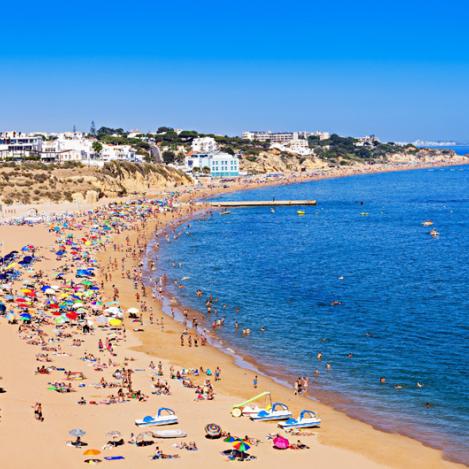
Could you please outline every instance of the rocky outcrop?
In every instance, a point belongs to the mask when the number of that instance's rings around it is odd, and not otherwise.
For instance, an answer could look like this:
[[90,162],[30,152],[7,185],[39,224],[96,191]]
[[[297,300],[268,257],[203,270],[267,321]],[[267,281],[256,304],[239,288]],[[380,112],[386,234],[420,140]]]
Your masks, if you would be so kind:
[[70,168],[47,165],[33,166],[29,164],[0,167],[0,201],[7,204],[20,202],[25,204],[49,201],[58,202],[65,201],[81,203],[93,203],[102,197],[119,197],[134,194],[145,194],[150,191],[155,192],[176,189],[181,186],[193,183],[192,179],[183,172],[171,167],[159,164],[139,164],[124,162],[112,162],[107,164],[102,168],[76,167]]
[[[309,156],[301,156],[297,154],[283,152],[276,149],[262,152],[257,155],[244,155],[240,161],[240,166],[241,170],[251,174],[276,173],[294,173],[309,172],[328,168],[332,166],[361,167],[366,167],[368,160],[355,158],[353,159],[339,157],[333,160],[325,160],[313,155]],[[457,155],[453,150],[430,149],[415,149],[411,150],[393,153],[389,153],[373,162],[383,164],[405,164],[416,165],[421,164],[425,165],[430,164],[467,164],[469,160],[468,156],[463,156]]]
[[282,152],[278,150],[271,150],[263,152],[255,156],[244,156],[240,162],[241,170],[252,174],[271,173],[295,173],[320,169],[327,167],[327,163],[314,156],[310,156],[306,157],[288,153]]
[[131,194],[144,194],[150,191],[159,190],[171,190],[184,185],[193,184],[192,179],[185,173],[169,166],[158,164],[137,164],[121,162],[112,162],[104,166],[98,178],[96,184],[100,191],[104,196],[111,197],[121,196]]

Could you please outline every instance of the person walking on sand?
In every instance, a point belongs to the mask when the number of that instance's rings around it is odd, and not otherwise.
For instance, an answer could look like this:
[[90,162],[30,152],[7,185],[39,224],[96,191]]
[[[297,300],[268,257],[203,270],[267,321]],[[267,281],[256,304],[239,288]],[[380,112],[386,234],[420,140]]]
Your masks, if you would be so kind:
[[45,421],[44,420],[42,409],[42,405],[40,402],[36,402],[34,406],[33,405],[34,411],[34,415],[36,419],[37,420],[41,422]]
[[258,377],[256,374],[253,380],[253,385],[254,389],[257,389],[258,385]]

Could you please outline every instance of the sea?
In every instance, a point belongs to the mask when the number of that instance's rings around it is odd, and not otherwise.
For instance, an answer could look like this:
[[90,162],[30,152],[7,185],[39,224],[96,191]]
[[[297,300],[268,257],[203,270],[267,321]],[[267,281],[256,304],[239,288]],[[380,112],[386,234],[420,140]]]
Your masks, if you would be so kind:
[[[170,279],[168,289],[185,305],[204,313],[206,296],[211,293],[218,301],[206,327],[216,318],[225,318],[224,326],[217,330],[222,346],[256,363],[260,371],[292,385],[297,376],[309,376],[312,395],[385,431],[397,431],[444,450],[448,458],[469,464],[469,166],[462,166],[361,175],[223,194],[218,200],[250,200],[317,199],[317,206],[304,207],[305,215],[298,215],[296,207],[234,208],[226,216],[217,211],[179,226],[177,239],[162,240],[158,257],[159,274],[166,273]],[[246,337],[234,328],[235,322],[253,332]],[[437,239],[429,235],[432,227],[440,233]],[[195,295],[197,288],[205,292],[202,299]],[[429,219],[434,223],[431,227],[421,225]],[[179,289],[175,282],[186,286]]]

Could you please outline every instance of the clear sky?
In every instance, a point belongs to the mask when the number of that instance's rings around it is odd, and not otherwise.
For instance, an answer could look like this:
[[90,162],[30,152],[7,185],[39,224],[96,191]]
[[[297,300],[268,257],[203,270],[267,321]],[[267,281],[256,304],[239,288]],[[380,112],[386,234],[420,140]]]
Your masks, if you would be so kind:
[[70,130],[74,124],[81,130],[88,130],[92,119],[97,125],[152,130],[161,125],[238,135],[244,129],[289,130],[329,130],[345,135],[375,134],[389,140],[450,139],[469,142],[469,0],[463,0],[242,0],[179,0],[89,1],[24,0],[3,3],[0,12],[0,130]]

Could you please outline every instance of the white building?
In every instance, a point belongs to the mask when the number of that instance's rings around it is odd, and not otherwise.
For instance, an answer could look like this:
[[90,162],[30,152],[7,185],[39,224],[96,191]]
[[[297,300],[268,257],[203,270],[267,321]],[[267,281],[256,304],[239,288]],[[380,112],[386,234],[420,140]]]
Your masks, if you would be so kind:
[[[218,152],[216,153],[201,153],[186,157],[185,164],[185,169],[189,172],[203,172],[204,168],[209,168],[211,177],[235,177],[239,176],[239,157],[222,152]],[[195,167],[197,170],[193,171]]]
[[355,146],[360,147],[369,146],[373,146],[380,143],[380,140],[374,135],[369,135],[371,136],[358,137]]
[[247,140],[254,141],[265,142],[269,141],[272,143],[286,143],[292,140],[298,138],[298,132],[282,132],[260,131],[246,131],[242,133],[242,138]]
[[192,149],[193,153],[212,153],[218,151],[218,146],[214,138],[210,137],[196,137],[192,142]]
[[318,131],[312,132],[305,131],[285,132],[257,131],[246,131],[242,133],[242,138],[246,140],[264,142],[270,141],[272,143],[277,143],[284,144],[292,141],[293,140],[305,139],[306,140],[311,136],[317,136],[320,140],[324,140],[330,138],[330,133]]
[[14,131],[0,133],[0,159],[11,158],[22,158],[39,156],[42,148],[43,140],[41,136],[32,135]]
[[137,155],[134,149],[129,145],[103,145],[103,149],[100,153],[100,159],[105,162],[116,160],[123,160],[133,162],[141,162],[143,158],[141,155]]
[[134,149],[129,145],[113,145],[103,144],[102,150],[98,155],[93,149],[93,140],[80,136],[76,138],[71,137],[61,134],[56,140],[45,142],[41,155],[42,160],[62,162],[73,161],[80,162],[87,165],[102,166],[106,161],[121,160],[136,162],[141,162],[143,157],[137,155]]
[[278,143],[274,143],[270,145],[270,148],[275,149],[282,151],[303,156],[308,156],[314,153],[309,147],[308,140],[304,139],[296,139],[288,142],[284,144]]

